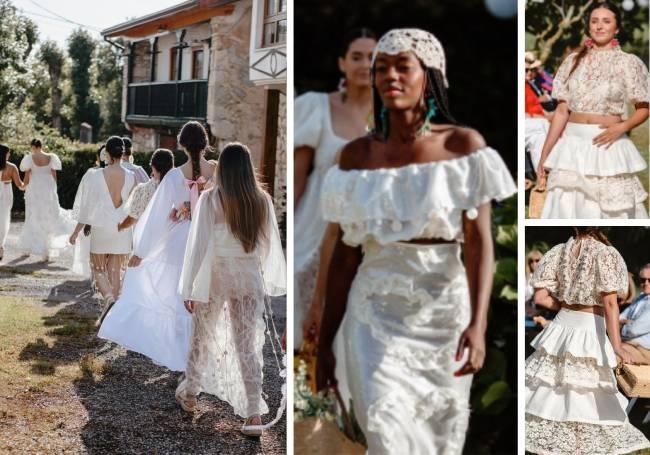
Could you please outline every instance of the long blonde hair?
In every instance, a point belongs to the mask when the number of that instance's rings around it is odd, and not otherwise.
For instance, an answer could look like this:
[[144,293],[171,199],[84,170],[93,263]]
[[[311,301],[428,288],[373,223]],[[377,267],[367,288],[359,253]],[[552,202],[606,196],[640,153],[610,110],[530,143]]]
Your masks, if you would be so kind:
[[261,238],[266,235],[264,228],[269,214],[265,191],[256,177],[251,160],[249,149],[243,144],[235,142],[226,145],[220,155],[217,174],[219,187],[218,193],[223,207],[226,222],[233,236],[240,241],[245,252],[251,252],[256,248]]

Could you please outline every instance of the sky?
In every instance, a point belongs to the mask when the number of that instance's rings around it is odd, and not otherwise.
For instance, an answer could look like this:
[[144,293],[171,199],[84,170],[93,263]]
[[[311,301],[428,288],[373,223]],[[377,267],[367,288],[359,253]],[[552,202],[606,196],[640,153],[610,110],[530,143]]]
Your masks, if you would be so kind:
[[113,26],[131,19],[156,12],[176,4],[180,4],[184,0],[42,0],[11,0],[15,7],[38,25],[39,33],[39,43],[49,39],[55,40],[60,46],[65,47],[67,38],[73,30],[80,26],[66,21],[66,20],[85,25],[85,29],[95,37],[101,39],[100,30]]

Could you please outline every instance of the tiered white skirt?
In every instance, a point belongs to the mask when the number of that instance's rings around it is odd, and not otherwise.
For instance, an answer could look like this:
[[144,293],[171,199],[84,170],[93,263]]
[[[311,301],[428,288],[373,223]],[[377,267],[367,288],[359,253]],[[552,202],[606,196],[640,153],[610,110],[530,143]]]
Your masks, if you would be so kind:
[[634,144],[627,136],[621,137],[608,148],[593,145],[593,138],[605,131],[596,125],[568,123],[563,134],[545,162],[545,167],[551,170],[547,183],[548,193],[542,213],[542,218],[578,219],[597,218],[648,218],[648,213],[645,204],[647,193],[635,173],[644,170],[647,166]]
[[538,454],[622,454],[649,447],[650,443],[641,432],[630,424],[625,413],[627,399],[617,390],[616,381],[613,369],[616,365],[616,357],[607,336],[604,318],[590,313],[562,309],[556,317],[530,344],[537,350],[526,361],[525,375],[526,389],[526,450]]

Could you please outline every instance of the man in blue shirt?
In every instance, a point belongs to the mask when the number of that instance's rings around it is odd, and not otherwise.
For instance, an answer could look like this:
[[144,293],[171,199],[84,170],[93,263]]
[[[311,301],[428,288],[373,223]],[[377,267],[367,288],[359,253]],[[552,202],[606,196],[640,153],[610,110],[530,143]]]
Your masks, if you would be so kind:
[[632,354],[634,362],[640,364],[650,364],[650,263],[642,267],[639,273],[639,279],[641,290],[640,296],[627,308],[620,315],[620,322],[622,326],[621,335],[624,349]]

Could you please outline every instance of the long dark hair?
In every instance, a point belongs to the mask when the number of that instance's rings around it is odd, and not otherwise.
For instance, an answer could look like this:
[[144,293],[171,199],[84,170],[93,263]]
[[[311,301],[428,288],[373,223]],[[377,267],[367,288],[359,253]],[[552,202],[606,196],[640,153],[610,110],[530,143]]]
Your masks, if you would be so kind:
[[574,227],[574,230],[577,237],[590,237],[606,245],[611,246],[611,243],[604,232],[599,227],[587,226],[581,226],[579,227]]
[[[450,112],[447,89],[445,85],[445,79],[441,70],[434,68],[428,68],[418,59],[425,73],[426,78],[422,101],[425,107],[428,106],[429,99],[433,99],[436,106],[436,113],[430,120],[434,123],[447,123],[457,125],[458,123]],[[374,132],[385,139],[388,139],[389,126],[386,121],[387,130],[383,132],[382,112],[383,104],[377,90],[374,86],[374,78],[375,68],[374,64],[371,70],[373,81],[373,110]]]
[[162,148],[158,148],[153,154],[151,160],[151,166],[155,168],[159,173],[161,182],[168,171],[174,167],[174,155],[170,150]]
[[218,169],[218,190],[226,221],[230,231],[236,239],[240,241],[245,252],[252,252],[256,247],[261,237],[266,234],[264,228],[268,216],[269,216],[265,193],[255,174],[248,148],[242,143],[231,143],[226,145],[220,155]]
[[9,147],[3,144],[0,144],[0,171],[4,170],[6,166],[7,161],[7,157],[10,151]]
[[201,153],[208,147],[208,138],[207,133],[202,124],[196,121],[188,121],[182,128],[178,136],[178,142],[186,151],[191,161],[192,175],[192,179],[195,180],[201,176],[200,163]]
[[[594,10],[601,8],[607,9],[614,14],[617,26],[620,30],[622,23],[620,11],[616,5],[606,1],[602,1],[594,3],[585,14],[584,23],[587,35],[589,35],[589,27],[591,16]],[[574,60],[574,62],[565,82],[566,82],[577,68],[587,53],[589,48],[583,43]]]
[[349,49],[351,43],[357,39],[364,38],[368,38],[377,41],[377,37],[375,33],[369,28],[365,27],[358,27],[350,30],[344,35],[339,48],[338,57],[345,58]]

